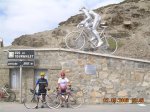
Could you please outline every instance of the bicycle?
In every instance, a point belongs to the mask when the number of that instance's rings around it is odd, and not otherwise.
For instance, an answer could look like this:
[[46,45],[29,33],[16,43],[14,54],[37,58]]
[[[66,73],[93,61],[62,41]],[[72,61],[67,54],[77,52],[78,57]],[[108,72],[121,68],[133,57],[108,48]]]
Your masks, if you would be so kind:
[[91,30],[85,27],[80,25],[79,27],[79,31],[74,31],[70,33],[65,37],[65,41],[66,45],[69,49],[80,50],[85,46],[86,38],[87,40],[90,44],[92,49],[101,52],[99,53],[103,53],[112,54],[116,52],[117,48],[118,47],[117,42],[115,38],[111,36],[105,36],[105,29],[109,26],[103,25],[100,26],[101,30],[99,33],[99,35],[101,39],[103,42],[103,43],[100,47],[96,47],[98,43],[98,41],[99,40],[95,39],[91,41],[90,38],[91,38],[93,34],[92,31],[89,31]]
[[1,88],[0,93],[0,101],[4,101],[3,100],[8,102],[11,101],[9,102],[14,102],[16,100],[16,96],[15,92],[10,89],[8,85],[5,85],[5,86]]
[[67,89],[65,93],[60,93],[58,89],[57,90],[57,96],[55,98],[59,99],[60,102],[58,103],[60,104],[56,105],[58,106],[53,108],[58,108],[62,105],[64,104],[62,103],[65,103],[68,109],[68,107],[74,108],[78,108],[82,105],[84,101],[83,97],[83,93],[82,90],[78,89],[79,90],[75,90],[71,88],[70,88],[68,89]]
[[[60,101],[59,100],[59,99],[55,97],[57,96],[56,92],[52,92],[51,94],[46,94],[45,100],[44,103],[42,99],[40,94],[40,97],[37,92],[35,90],[31,89],[30,88],[29,94],[25,95],[24,100],[23,98],[23,103],[26,108],[29,109],[35,109],[37,106],[39,102],[40,101],[44,104],[45,104],[50,108],[57,108],[57,106],[58,106]],[[38,100],[39,97],[39,101]]]

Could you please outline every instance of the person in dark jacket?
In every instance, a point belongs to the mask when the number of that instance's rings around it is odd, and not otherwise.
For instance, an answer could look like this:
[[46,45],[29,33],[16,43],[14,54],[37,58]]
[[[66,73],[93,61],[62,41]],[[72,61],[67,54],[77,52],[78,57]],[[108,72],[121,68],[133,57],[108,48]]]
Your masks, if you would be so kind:
[[[45,72],[41,72],[40,74],[41,78],[38,79],[36,83],[36,86],[39,85],[38,94],[39,97],[38,96],[38,100],[36,108],[38,108],[39,98],[41,96],[42,94],[42,103],[44,103],[46,99],[45,98],[47,92],[48,86],[48,82],[46,78],[45,80]],[[43,104],[41,107],[42,108],[44,108]]]

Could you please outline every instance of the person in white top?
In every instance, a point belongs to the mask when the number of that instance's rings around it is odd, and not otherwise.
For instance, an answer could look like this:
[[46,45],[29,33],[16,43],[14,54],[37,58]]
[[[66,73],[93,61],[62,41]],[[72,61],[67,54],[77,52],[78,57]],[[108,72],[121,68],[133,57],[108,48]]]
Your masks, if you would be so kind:
[[71,89],[71,84],[69,83],[69,79],[65,77],[65,73],[63,70],[60,74],[61,77],[58,79],[58,90],[59,94],[63,95],[62,96],[61,98],[62,104],[61,102],[61,107],[64,107],[63,102],[64,102],[64,98],[66,98],[66,94],[70,94],[69,91],[67,91],[69,85],[69,89]]
[[103,42],[100,38],[98,31],[96,30],[99,24],[101,19],[100,15],[91,10],[89,10],[84,7],[83,7],[79,10],[81,11],[85,14],[86,18],[77,25],[77,27],[81,25],[83,25],[92,31],[94,35],[91,39],[91,41],[95,40],[96,38],[98,41],[98,43],[96,47],[98,47],[102,45],[103,43]]
[[68,78],[65,77],[65,72],[63,70],[60,74],[61,76],[58,80],[58,88],[61,94],[66,93],[67,87],[69,86],[70,87],[71,86]]

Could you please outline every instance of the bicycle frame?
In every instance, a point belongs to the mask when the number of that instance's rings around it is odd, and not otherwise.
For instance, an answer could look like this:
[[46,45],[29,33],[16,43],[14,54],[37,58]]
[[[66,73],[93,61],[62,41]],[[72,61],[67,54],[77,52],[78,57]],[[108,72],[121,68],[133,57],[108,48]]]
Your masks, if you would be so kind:
[[[44,102],[42,99],[35,91],[35,90],[30,89],[30,93],[31,99],[27,99],[28,97],[28,96],[27,94],[25,98],[24,96],[23,102],[25,107],[29,109],[37,108],[35,107],[38,106],[40,100],[43,104],[46,104],[47,103],[46,100]],[[34,106],[32,105],[33,106],[30,105],[29,107],[28,103],[26,103],[28,100],[29,102],[34,104]],[[42,94],[41,93],[41,95],[42,95]],[[46,93],[46,95],[47,95],[47,94]]]
[[84,32],[84,28],[82,28],[81,32],[77,39],[74,41],[77,41],[83,33]]
[[[89,33],[85,27],[83,27],[79,36],[76,40],[79,38],[81,38],[79,37],[83,34],[84,37],[87,38],[90,43],[96,47],[96,46],[93,42],[89,40],[89,37],[88,39],[86,35],[88,34],[89,35],[95,35],[92,31],[90,32]],[[109,46],[108,42],[104,34],[104,32],[107,27],[103,27],[102,31],[100,32],[99,33],[100,38],[103,39],[103,37],[106,42],[106,45]],[[102,35],[103,35],[103,36],[102,37]]]
[[[40,100],[42,101],[42,98],[40,96],[44,94],[39,95],[38,96],[36,92],[29,91],[33,94],[32,100],[30,101],[34,100],[35,96],[36,97]],[[48,94],[44,95],[47,96],[47,95]]]
[[[86,44],[87,46],[85,48],[89,46],[90,44],[90,49],[88,50],[92,49],[91,50],[97,51],[101,53],[113,54],[117,49],[117,42],[115,38],[110,34],[110,36],[105,34],[105,29],[109,26],[101,26],[99,30],[98,28],[98,34],[100,39],[96,38],[96,36],[94,32],[90,29],[87,28],[83,26],[81,26],[79,30],[73,31],[68,34],[65,38],[65,41],[66,45],[69,49],[73,49],[80,50],[83,48],[84,48],[86,41],[87,42],[89,42],[89,44]],[[101,40],[102,44],[102,45],[98,46],[100,47],[97,46]]]
[[8,97],[11,95],[8,93],[6,88],[4,87],[2,87],[2,92],[7,94],[7,96],[5,94],[5,97]]
[[[103,39],[104,38],[106,42],[106,45],[109,46],[108,42],[104,34],[104,32],[107,27],[103,27],[102,31],[99,33],[101,39]],[[103,36],[102,37],[102,35],[103,35]]]
[[69,92],[66,92],[64,95],[60,93],[57,94],[57,97],[60,97],[60,100],[64,100],[61,102],[65,101],[63,102],[68,103],[68,101],[71,95],[73,98],[73,95],[71,91],[73,90],[69,90]]
[[87,37],[87,33],[89,35],[92,35],[92,31],[91,30],[89,34],[88,29],[83,27],[81,31],[81,35],[82,33],[85,37],[86,38],[89,40]]
[[[71,92],[68,93],[64,94],[66,95],[62,95],[61,93],[58,93],[57,97],[61,96],[59,97],[63,98],[64,102],[65,100],[66,102],[71,94]],[[64,96],[66,97],[63,97]]]

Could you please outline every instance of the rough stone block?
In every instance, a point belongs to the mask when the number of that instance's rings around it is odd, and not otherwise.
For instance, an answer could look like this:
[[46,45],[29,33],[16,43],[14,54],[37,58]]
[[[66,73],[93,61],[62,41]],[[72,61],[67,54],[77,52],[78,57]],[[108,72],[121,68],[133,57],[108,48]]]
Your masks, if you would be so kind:
[[102,79],[106,79],[108,76],[109,75],[107,71],[100,71],[99,74],[99,78]]
[[150,82],[150,72],[149,72],[147,73],[146,73],[145,77],[144,75],[144,80],[148,82]]
[[118,94],[119,97],[124,97],[128,96],[128,94],[126,90],[122,90],[124,91],[119,91]]

